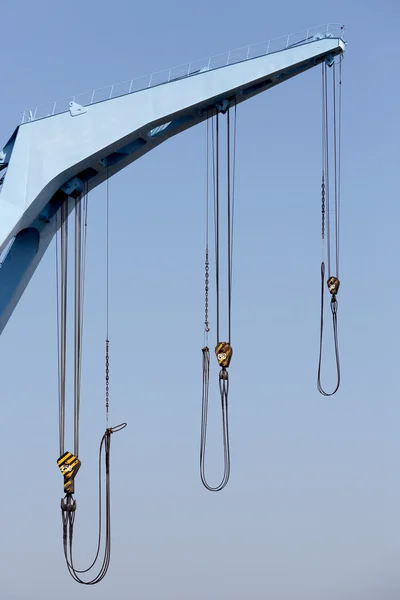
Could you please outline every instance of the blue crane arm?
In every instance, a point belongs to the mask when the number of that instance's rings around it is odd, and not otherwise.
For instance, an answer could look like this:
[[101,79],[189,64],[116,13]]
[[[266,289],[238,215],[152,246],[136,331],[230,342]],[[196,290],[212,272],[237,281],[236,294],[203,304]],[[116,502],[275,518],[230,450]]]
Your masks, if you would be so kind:
[[0,271],[0,334],[4,328],[35,270],[61,223],[56,216],[62,203],[67,202],[68,214],[73,208],[75,200],[85,190],[89,191],[167,139],[207,119],[212,109],[219,107],[223,110],[235,102],[240,103],[325,61],[331,61],[346,48],[341,29],[334,34],[324,32],[279,50],[216,68],[206,65],[185,75],[176,77],[170,76],[166,83],[158,84],[156,79],[144,89],[97,102],[89,102],[85,105],[71,101],[63,111],[38,118],[32,112],[17,129],[0,153],[0,255],[2,259]]

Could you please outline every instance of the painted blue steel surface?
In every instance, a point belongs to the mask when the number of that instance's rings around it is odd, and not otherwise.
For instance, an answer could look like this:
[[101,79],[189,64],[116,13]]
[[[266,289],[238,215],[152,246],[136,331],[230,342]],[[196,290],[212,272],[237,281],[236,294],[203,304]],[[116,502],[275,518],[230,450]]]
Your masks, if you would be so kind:
[[180,79],[91,105],[82,113],[73,110],[20,125],[0,155],[0,165],[7,168],[3,184],[0,188],[0,255],[12,238],[16,238],[0,269],[0,334],[5,326],[50,242],[60,225],[56,215],[61,204],[69,199],[69,210],[74,206],[70,198],[80,194],[84,186],[89,191],[167,139],[207,119],[211,110],[218,102],[240,103],[343,52],[346,45],[341,38],[322,37],[309,43],[289,47],[284,50]]

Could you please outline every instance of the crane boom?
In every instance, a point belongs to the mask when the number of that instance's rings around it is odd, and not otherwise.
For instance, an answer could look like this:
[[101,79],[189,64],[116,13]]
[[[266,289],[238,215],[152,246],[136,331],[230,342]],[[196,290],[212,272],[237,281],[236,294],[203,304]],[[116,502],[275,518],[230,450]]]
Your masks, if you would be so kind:
[[66,202],[68,207],[67,215],[73,209],[75,198],[85,191],[89,191],[169,138],[207,119],[212,109],[226,110],[233,102],[240,103],[325,61],[333,61],[334,57],[344,52],[345,46],[342,28],[333,33],[326,31],[281,50],[215,68],[203,68],[196,72],[119,96],[86,105],[71,101],[65,111],[40,118],[31,113],[15,131],[0,153],[0,254],[7,250],[0,269],[0,333],[2,332],[42,257],[61,223],[56,217],[61,204]]

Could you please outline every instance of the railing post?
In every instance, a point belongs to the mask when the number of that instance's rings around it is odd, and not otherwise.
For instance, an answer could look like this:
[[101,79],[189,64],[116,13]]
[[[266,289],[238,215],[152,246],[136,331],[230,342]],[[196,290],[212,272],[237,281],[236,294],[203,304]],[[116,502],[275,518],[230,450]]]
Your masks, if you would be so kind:
[[92,92],[91,101],[90,99],[90,104],[93,104],[95,95],[95,91],[97,90],[93,90]]
[[134,82],[133,78],[130,82],[129,92],[127,93],[131,93],[132,90],[133,80]]
[[226,65],[230,65],[229,64],[231,53],[231,51],[229,51],[227,59]]
[[114,83],[111,87],[110,91],[109,100],[112,96],[114,88]]
[[268,42],[267,49],[265,54],[267,55],[269,53],[270,43],[270,39]]
[[151,84],[153,75],[152,73],[150,76],[149,82],[147,87],[149,87],[147,88],[151,87]]

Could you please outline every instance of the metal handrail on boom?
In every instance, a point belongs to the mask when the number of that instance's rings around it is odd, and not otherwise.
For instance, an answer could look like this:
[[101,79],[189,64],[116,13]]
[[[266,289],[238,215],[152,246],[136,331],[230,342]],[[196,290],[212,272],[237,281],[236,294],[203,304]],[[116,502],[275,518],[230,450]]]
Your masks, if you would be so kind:
[[75,103],[86,106],[139,91],[227,66],[253,59],[329,37],[345,40],[344,35],[344,26],[340,24],[328,24],[315,27],[264,42],[244,47],[231,51],[209,57],[205,59],[193,61],[182,65],[150,74],[142,77],[129,80],[51,102],[22,112],[21,124],[45,118],[68,111],[71,103]]

